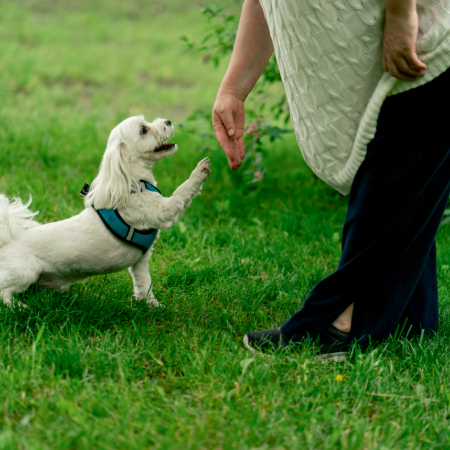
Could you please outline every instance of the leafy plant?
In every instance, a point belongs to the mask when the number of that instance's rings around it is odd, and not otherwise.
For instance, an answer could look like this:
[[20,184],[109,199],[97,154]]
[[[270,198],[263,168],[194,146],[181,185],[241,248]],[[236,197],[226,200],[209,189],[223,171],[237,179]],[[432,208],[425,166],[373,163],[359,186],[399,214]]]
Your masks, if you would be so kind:
[[[245,171],[249,183],[261,181],[264,177],[265,170],[264,161],[266,137],[271,141],[282,138],[285,133],[291,132],[290,128],[281,128],[273,124],[275,119],[286,126],[290,118],[286,98],[283,94],[275,100],[267,91],[271,85],[282,82],[276,59],[272,56],[266,66],[255,88],[246,103],[246,128],[244,132],[246,143],[246,158],[244,163]],[[185,36],[180,38],[189,48],[194,49],[203,54],[203,62],[215,64],[216,68],[225,56],[232,52],[239,21],[238,17],[214,2],[203,6],[201,12],[205,17],[209,25],[205,36],[198,45]],[[199,121],[211,123],[211,114],[203,111],[198,111],[187,119],[186,130],[193,133],[200,133],[207,143],[203,146],[201,150],[218,148],[211,126],[208,126],[209,131],[199,131]],[[238,5],[242,4],[243,0],[237,0]]]

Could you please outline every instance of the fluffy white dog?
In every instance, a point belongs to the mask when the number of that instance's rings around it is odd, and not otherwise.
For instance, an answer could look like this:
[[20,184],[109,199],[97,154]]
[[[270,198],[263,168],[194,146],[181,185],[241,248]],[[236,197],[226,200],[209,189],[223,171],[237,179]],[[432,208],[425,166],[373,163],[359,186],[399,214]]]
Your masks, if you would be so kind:
[[112,273],[128,268],[133,279],[135,297],[139,300],[145,300],[150,305],[158,305],[152,290],[148,264],[156,239],[148,251],[144,251],[117,238],[105,225],[96,210],[118,210],[122,219],[134,230],[167,229],[176,224],[195,197],[201,193],[202,186],[210,174],[210,163],[208,157],[199,162],[187,181],[177,188],[171,197],[165,198],[157,192],[145,189],[142,179],[156,187],[152,169],[157,161],[174,154],[178,149],[177,145],[166,141],[174,135],[174,128],[170,121],[158,118],[150,124],[141,116],[134,116],[120,123],[111,133],[98,173],[84,200],[86,209],[76,216],[62,221],[42,225],[33,220],[35,214],[28,209],[31,199],[25,205],[18,198],[11,202],[4,196],[0,194],[0,299],[10,307],[13,294],[25,291],[32,283],[64,292],[72,284],[93,275]]

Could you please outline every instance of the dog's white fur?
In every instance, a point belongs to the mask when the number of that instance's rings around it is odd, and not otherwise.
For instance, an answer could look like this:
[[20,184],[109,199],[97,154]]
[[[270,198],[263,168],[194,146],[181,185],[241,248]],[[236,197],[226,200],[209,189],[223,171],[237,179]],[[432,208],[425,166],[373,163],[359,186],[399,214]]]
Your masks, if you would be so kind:
[[172,155],[179,148],[175,145],[171,149],[155,152],[164,142],[173,136],[174,128],[168,120],[157,119],[151,123],[145,121],[144,116],[135,116],[125,120],[113,129],[98,173],[85,200],[85,209],[78,215],[62,221],[41,225],[32,219],[36,214],[28,209],[31,199],[25,204],[17,198],[10,202],[4,195],[0,195],[0,300],[9,307],[13,295],[24,291],[34,282],[40,286],[62,291],[67,290],[70,285],[91,276],[116,272],[128,268],[133,279],[135,297],[139,300],[145,300],[150,305],[158,305],[152,290],[148,264],[154,245],[144,254],[141,250],[117,239],[105,226],[94,209],[90,207],[94,202],[96,208],[117,208],[126,222],[138,229],[167,229],[177,223],[195,196],[199,195],[203,184],[210,174],[210,165],[208,157],[200,161],[188,179],[168,198],[147,190],[131,194],[132,186],[140,186],[138,180],[145,180],[156,185],[152,170],[158,160]]

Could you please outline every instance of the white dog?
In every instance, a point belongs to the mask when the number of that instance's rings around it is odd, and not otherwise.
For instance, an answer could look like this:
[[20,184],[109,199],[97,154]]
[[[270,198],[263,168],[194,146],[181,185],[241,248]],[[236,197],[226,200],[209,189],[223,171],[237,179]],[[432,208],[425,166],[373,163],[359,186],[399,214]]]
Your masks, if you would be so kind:
[[[0,195],[0,298],[6,306],[10,306],[13,294],[25,291],[32,283],[64,292],[72,284],[90,276],[115,272],[128,268],[133,279],[135,297],[139,300],[145,300],[150,305],[158,305],[152,290],[148,264],[159,229],[167,229],[177,223],[195,196],[199,195],[203,184],[210,174],[210,163],[208,157],[202,160],[184,183],[168,198],[163,197],[156,189],[149,189],[156,185],[152,170],[156,162],[175,153],[178,149],[177,145],[166,141],[174,135],[174,128],[169,120],[158,119],[151,123],[145,121],[143,116],[135,116],[125,120],[111,132],[99,171],[84,200],[86,209],[76,216],[62,221],[42,225],[33,220],[34,215],[28,208],[31,202],[24,204],[18,199],[10,203],[5,196]],[[119,240],[107,226],[99,212],[112,213],[113,210],[120,210],[119,219],[128,225],[126,235]],[[139,235],[151,247],[147,250],[131,243]],[[154,241],[150,245],[148,239],[152,232]]]

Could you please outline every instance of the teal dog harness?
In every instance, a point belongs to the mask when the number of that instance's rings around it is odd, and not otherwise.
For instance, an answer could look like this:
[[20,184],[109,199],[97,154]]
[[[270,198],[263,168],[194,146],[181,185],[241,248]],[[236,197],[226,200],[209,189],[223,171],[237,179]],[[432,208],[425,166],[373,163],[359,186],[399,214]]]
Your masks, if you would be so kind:
[[[137,230],[132,226],[126,223],[117,210],[113,209],[96,209],[93,204],[92,206],[106,227],[112,234],[122,241],[140,249],[145,253],[149,250],[155,239],[158,231],[157,229],[141,230]],[[140,185],[142,190],[146,189],[153,192],[161,193],[156,187],[144,180],[140,180]],[[80,192],[84,197],[89,191],[90,185],[86,183]],[[132,194],[136,192],[133,190]]]

